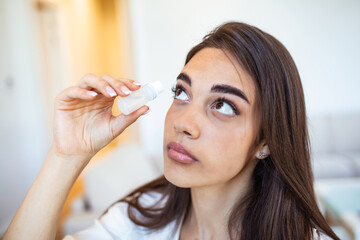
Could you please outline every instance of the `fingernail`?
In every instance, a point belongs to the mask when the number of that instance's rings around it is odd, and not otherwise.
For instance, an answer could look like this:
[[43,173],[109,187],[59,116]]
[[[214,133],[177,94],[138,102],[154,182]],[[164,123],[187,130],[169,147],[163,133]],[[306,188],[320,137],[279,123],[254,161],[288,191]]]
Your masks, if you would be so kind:
[[130,94],[131,92],[126,86],[122,86],[121,89],[124,94]]
[[93,91],[87,91],[86,93],[91,96],[95,96],[99,94]]
[[145,115],[150,112],[150,106],[149,109],[144,113],[141,115]]
[[134,81],[133,84],[137,85],[141,85],[141,83],[140,82]]
[[111,87],[107,86],[106,85],[106,89],[105,87],[107,93],[112,97],[116,96],[117,94],[116,93]]

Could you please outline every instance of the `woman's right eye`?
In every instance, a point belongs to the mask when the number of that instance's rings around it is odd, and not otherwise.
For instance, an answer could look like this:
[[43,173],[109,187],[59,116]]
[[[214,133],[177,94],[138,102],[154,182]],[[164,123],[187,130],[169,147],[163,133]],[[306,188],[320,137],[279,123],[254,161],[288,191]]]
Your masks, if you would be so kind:
[[171,89],[173,93],[173,98],[175,99],[186,100],[188,99],[183,99],[177,97],[182,97],[180,96],[185,95],[182,93],[185,93],[186,96],[186,92],[185,90],[182,86],[178,85],[176,86],[175,86]]

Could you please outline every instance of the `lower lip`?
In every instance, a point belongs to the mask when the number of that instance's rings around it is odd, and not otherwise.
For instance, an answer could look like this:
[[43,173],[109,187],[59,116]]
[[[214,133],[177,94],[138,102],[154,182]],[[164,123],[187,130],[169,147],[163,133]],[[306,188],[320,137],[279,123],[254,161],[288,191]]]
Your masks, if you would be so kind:
[[184,154],[176,151],[175,150],[170,148],[169,150],[168,148],[168,155],[169,157],[177,162],[185,164],[191,164],[196,162],[197,161],[187,155]]

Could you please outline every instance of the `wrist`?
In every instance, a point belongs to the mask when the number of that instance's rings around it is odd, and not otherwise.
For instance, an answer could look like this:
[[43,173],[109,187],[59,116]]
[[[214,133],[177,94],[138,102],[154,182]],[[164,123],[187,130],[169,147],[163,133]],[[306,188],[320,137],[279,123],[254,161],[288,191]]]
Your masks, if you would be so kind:
[[63,166],[63,167],[67,167],[71,169],[78,170],[82,171],[86,166],[89,162],[93,156],[88,155],[84,154],[76,154],[78,155],[72,154],[73,155],[68,154],[64,154],[56,150],[54,143],[49,150],[47,160],[49,159],[49,161],[54,162]]

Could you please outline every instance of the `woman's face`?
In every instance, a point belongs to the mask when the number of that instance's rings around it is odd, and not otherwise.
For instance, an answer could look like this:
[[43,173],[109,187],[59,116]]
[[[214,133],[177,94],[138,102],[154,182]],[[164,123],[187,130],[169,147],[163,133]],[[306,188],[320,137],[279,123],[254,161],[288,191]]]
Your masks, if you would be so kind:
[[[255,95],[255,87],[252,79],[240,66],[233,57],[219,49],[211,48],[205,48],[198,52],[185,66],[178,77],[173,102],[166,115],[164,133],[164,176],[175,185],[181,187],[196,187],[226,183],[238,175],[244,167],[248,159],[253,162],[256,155],[248,156],[249,150],[252,146],[256,136],[255,109],[254,105]],[[180,155],[180,161],[174,160],[172,156],[180,154],[172,150],[168,150],[168,145],[172,142],[179,143],[191,152],[196,161],[187,158]]]

